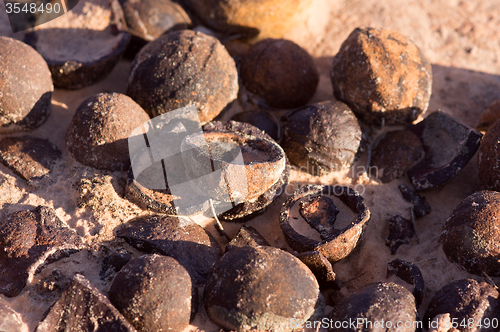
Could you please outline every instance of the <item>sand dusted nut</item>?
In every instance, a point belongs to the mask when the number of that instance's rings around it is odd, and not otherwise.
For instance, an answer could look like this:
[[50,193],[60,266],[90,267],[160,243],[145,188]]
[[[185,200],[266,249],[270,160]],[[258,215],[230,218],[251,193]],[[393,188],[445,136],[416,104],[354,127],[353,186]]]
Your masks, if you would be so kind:
[[169,32],[151,42],[140,51],[132,64],[128,84],[127,93],[153,117],[194,103],[198,112],[201,123],[206,123],[214,118],[232,101],[237,98],[238,86],[238,76],[235,63],[222,44],[215,38],[202,33],[189,30]]
[[440,239],[443,245],[443,250],[450,261],[457,263],[471,273],[479,275],[483,275],[484,272],[491,276],[500,276],[500,262],[498,258],[500,254],[500,193],[493,191],[479,191],[462,200],[455,208],[445,224]]
[[500,140],[500,121],[497,120],[486,132],[479,147],[478,160],[478,172],[481,183],[486,189],[498,191],[500,190],[500,170],[498,166],[500,163],[500,154],[498,141]]
[[356,28],[343,43],[337,55],[334,57],[331,78],[335,97],[349,105],[357,116],[370,123],[394,125],[401,124],[410,124],[423,112],[427,110],[432,89],[432,71],[430,62],[425,59],[418,47],[401,34],[390,30],[369,28]]
[[257,37],[258,39],[269,38],[281,38],[285,33],[303,22],[304,13],[310,6],[313,0],[233,0],[229,1],[207,0],[181,0],[190,9],[209,27],[227,34],[237,34],[243,38],[250,38]]
[[330,172],[348,169],[354,161],[362,140],[362,132],[357,119],[346,104],[336,101],[327,101],[318,103],[291,111],[284,118],[282,146],[291,162],[302,170],[315,175],[322,175]]
[[130,164],[127,139],[132,130],[149,120],[149,115],[128,96],[117,93],[101,93],[88,98],[79,106],[74,115],[66,133],[66,146],[73,157],[82,164],[96,168],[114,171],[119,170],[126,170]]
[[[346,257],[356,246],[365,224],[370,218],[370,212],[362,196],[356,191],[348,187],[336,186],[306,185],[294,192],[293,196],[288,199],[281,209],[280,218],[280,226],[285,238],[290,247],[298,252],[318,251],[333,264]],[[331,215],[329,211],[337,207],[344,212],[345,220],[340,221],[327,217]],[[335,202],[331,203],[318,200],[324,196]],[[325,205],[337,204],[329,209],[325,209]],[[342,223],[342,228],[335,227],[334,223]],[[298,210],[299,205],[302,212]]]
[[143,332],[169,331],[182,331],[189,323],[197,308],[196,295],[197,289],[193,287],[190,276],[187,270],[173,258],[159,255],[146,255],[130,260],[119,272],[114,279],[109,290],[109,298],[111,302],[136,329]]
[[47,64],[41,56],[31,47],[22,42],[6,37],[0,37],[0,132],[30,130],[38,127],[46,120],[50,113],[50,108],[52,93],[54,89],[50,72]]
[[[329,318],[334,322],[347,322],[352,321],[361,323],[352,331],[387,331],[416,332],[415,323],[417,319],[417,312],[413,295],[405,288],[395,283],[389,282],[380,282],[366,286],[335,304]],[[341,328],[332,324],[328,331],[332,332],[337,331],[349,331],[349,329]],[[402,322],[402,326],[397,326],[398,322]]]
[[236,247],[227,252],[214,266],[204,292],[204,302],[207,314],[214,323],[228,330],[245,331],[255,330],[266,331],[292,331],[290,320],[304,321],[315,315],[321,315],[324,308],[324,300],[319,290],[319,286],[312,272],[298,259],[289,253],[273,247]]
[[55,86],[59,88],[78,89],[92,84],[104,78],[116,65],[126,49],[131,35],[123,31],[125,27],[122,10],[117,0],[89,0],[79,2],[74,8],[55,20],[48,11],[38,17],[37,25],[32,32],[27,34],[25,41],[36,49],[48,63]]
[[250,92],[254,93],[263,98],[269,106],[277,108],[295,108],[305,105],[315,93],[319,80],[319,74],[312,57],[303,49],[291,41],[283,39],[265,39],[252,46],[244,56],[241,62],[240,74],[244,85]]
[[424,327],[437,327],[439,323],[437,317],[442,314],[449,314],[449,319],[448,324],[451,328],[452,322],[456,322],[461,332],[490,332],[497,331],[500,323],[499,303],[498,305],[499,294],[497,290],[489,284],[483,281],[479,282],[472,279],[462,279],[451,282],[438,290],[432,298],[423,318]]

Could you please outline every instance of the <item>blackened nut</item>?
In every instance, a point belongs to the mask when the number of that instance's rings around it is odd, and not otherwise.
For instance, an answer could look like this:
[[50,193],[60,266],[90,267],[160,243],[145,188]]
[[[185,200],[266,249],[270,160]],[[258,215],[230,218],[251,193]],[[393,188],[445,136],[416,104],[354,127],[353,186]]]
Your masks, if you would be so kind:
[[198,111],[200,122],[205,123],[213,119],[232,101],[237,98],[238,86],[238,76],[235,63],[222,44],[215,38],[202,33],[188,30],[170,32],[158,38],[144,47],[137,55],[132,64],[128,83],[127,94],[146,110],[150,116],[154,117],[179,108],[193,104]]
[[389,219],[389,234],[386,240],[386,244],[390,249],[392,255],[395,255],[400,245],[404,244],[408,244],[410,239],[415,235],[415,231],[414,226],[411,220],[406,219],[399,215],[395,215]]
[[[296,252],[318,251],[332,263],[336,262],[346,257],[356,246],[365,224],[370,218],[370,212],[361,195],[356,191],[350,188],[341,186],[306,185],[294,192],[293,196],[288,199],[281,209],[280,218],[280,226],[287,242]],[[336,197],[342,201],[347,207],[357,214],[357,218],[348,225],[342,229],[332,228],[329,232],[325,232],[323,241],[318,240],[307,237],[301,234],[293,228],[290,222],[292,207],[303,199],[312,196],[320,196],[322,195],[331,195]]]
[[432,89],[432,71],[430,62],[425,59],[418,47],[405,37],[398,33],[390,30],[369,28],[356,28],[343,43],[337,55],[334,57],[331,78],[335,97],[349,105],[355,114],[370,123],[395,125],[400,124],[409,124],[417,119],[418,115],[427,110]]

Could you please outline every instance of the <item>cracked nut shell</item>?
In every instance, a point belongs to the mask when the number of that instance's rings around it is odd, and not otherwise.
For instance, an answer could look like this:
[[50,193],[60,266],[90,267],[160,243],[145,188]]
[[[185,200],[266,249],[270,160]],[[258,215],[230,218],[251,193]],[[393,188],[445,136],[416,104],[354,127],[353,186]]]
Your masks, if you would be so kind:
[[491,276],[500,276],[500,262],[498,258],[500,254],[500,193],[493,191],[479,191],[462,200],[455,208],[445,224],[440,239],[443,245],[443,250],[450,261],[457,263],[471,273],[482,275],[483,272]]
[[7,37],[0,37],[0,132],[16,131],[23,130],[30,130],[39,127],[46,120],[50,113],[50,108],[52,93],[54,89],[50,72],[46,62],[35,50],[24,43]]
[[272,107],[285,109],[296,108],[305,105],[315,93],[319,80],[319,74],[312,57],[303,49],[291,41],[283,39],[265,39],[252,46],[245,54],[241,62],[240,71],[242,82],[249,91],[256,94],[264,99],[267,104]]
[[[293,196],[288,199],[281,209],[280,218],[280,226],[286,240],[290,247],[298,252],[318,251],[332,263],[334,263],[346,257],[355,247],[362,232],[364,226],[370,218],[370,212],[362,196],[356,191],[348,187],[336,186],[307,185],[294,192]],[[325,231],[321,241],[316,240],[302,235],[291,226],[290,219],[291,211],[294,205],[311,196],[321,196],[323,195],[331,195],[335,196],[339,199],[350,209],[357,214],[357,218],[344,228],[340,230],[335,228]]]
[[338,53],[333,59],[331,78],[335,97],[349,105],[355,114],[370,123],[394,125],[410,124],[417,119],[418,115],[427,110],[432,90],[432,71],[430,62],[426,60],[418,47],[401,34],[390,30],[369,28],[356,28],[343,43]]
[[213,119],[231,102],[237,97],[238,87],[238,76],[235,62],[221,43],[215,38],[202,33],[188,30],[170,32],[158,38],[144,47],[137,55],[132,64],[128,83],[127,94],[131,97],[153,117],[194,103],[198,111],[200,122],[205,123]]
[[290,111],[285,117],[285,122],[283,126],[283,138],[281,144],[291,162],[300,168],[314,175],[322,175],[331,171],[337,171],[349,168],[354,161],[362,139],[362,132],[357,119],[346,104],[336,101],[326,101]]

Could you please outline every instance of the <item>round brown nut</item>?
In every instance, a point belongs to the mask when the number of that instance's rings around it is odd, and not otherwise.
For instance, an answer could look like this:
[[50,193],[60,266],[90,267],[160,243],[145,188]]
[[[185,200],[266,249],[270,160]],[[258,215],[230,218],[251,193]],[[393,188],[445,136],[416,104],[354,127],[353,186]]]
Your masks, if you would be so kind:
[[486,273],[491,276],[500,276],[500,262],[498,258],[500,254],[500,193],[493,191],[479,191],[462,200],[456,207],[451,215],[446,222],[441,237],[441,241],[443,245],[443,249],[449,260],[458,264],[465,268],[468,272],[480,275]]
[[303,170],[314,175],[322,175],[329,172],[343,170],[349,168],[353,163],[362,139],[362,132],[357,119],[348,106],[341,102],[335,101],[326,101],[290,111],[285,117],[285,122],[283,126],[283,139],[281,144],[291,162]]
[[338,53],[334,58],[331,79],[335,97],[349,105],[355,114],[368,122],[392,125],[412,123],[422,112],[427,110],[432,89],[432,71],[430,63],[424,57],[417,46],[399,33],[384,29],[364,28],[356,28],[343,43]]
[[500,153],[498,141],[500,140],[500,120],[497,120],[486,132],[479,146],[478,161],[478,171],[481,182],[486,189],[498,191],[500,190]]
[[305,50],[291,41],[283,39],[265,39],[252,46],[245,55],[242,61],[240,70],[243,83],[249,91],[262,97],[269,106],[279,108],[295,108],[305,105],[315,93],[319,80],[319,74],[312,58]]
[[139,53],[132,64],[129,79],[127,93],[153,117],[192,104],[196,105],[201,123],[206,123],[214,118],[232,101],[236,98],[238,90],[238,77],[235,63],[222,44],[215,38],[202,33],[189,30],[171,32],[158,38],[144,47]]
[[247,246],[231,248],[213,267],[210,278],[205,288],[204,298],[206,311],[211,320],[218,325],[228,330],[245,331],[255,330],[281,332],[292,331],[291,320],[304,321],[323,311],[324,307],[324,300],[319,290],[319,286],[312,272],[299,259],[288,253],[279,249],[271,247],[254,247]]
[[138,331],[146,332],[165,331],[181,331],[189,324],[193,307],[196,308],[196,293],[197,289],[193,287],[190,276],[187,270],[173,258],[154,254],[142,256],[131,260],[120,270],[114,279],[109,290],[109,297],[111,302]]
[[102,93],[90,97],[82,102],[75,113],[66,133],[66,144],[69,151],[74,158],[82,164],[96,168],[114,171],[127,169],[130,165],[127,139],[132,130],[149,120],[149,117],[143,109],[127,96],[117,93]]
[[55,86],[59,88],[78,89],[92,84],[104,78],[116,65],[125,51],[131,38],[130,34],[117,30],[125,27],[125,22],[120,19],[123,15],[121,8],[117,0],[88,0],[79,2],[69,11],[56,19],[47,11],[40,15],[33,31],[27,34],[25,41],[34,47],[44,58],[49,66]]
[[280,38],[288,31],[302,22],[305,10],[312,4],[312,0],[222,0],[184,0],[182,1],[210,28],[229,34],[238,34],[248,38],[256,37],[260,39],[267,38]]
[[0,132],[23,130],[30,130],[40,126],[46,120],[50,113],[50,106],[52,94],[54,89],[50,72],[46,62],[33,48],[17,40],[6,37],[0,37]]

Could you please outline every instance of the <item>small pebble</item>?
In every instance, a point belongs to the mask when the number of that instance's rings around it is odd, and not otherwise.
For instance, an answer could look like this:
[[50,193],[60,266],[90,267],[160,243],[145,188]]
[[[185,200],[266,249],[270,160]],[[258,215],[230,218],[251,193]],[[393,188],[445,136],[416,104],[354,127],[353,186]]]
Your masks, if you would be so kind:
[[386,240],[386,246],[390,248],[392,255],[395,255],[400,245],[405,244],[409,244],[409,240],[415,235],[415,231],[414,226],[411,220],[406,219],[399,215],[396,215],[389,219],[389,234]]
[[[362,324],[358,325],[351,331],[384,331],[415,332],[414,322],[417,321],[417,311],[413,295],[406,289],[398,284],[392,283],[380,282],[368,285],[335,304],[329,317],[332,322],[347,322],[351,321],[355,322],[359,319]],[[337,328],[336,329],[334,323],[328,330],[329,332],[340,331],[349,331],[349,329]],[[403,325],[396,329],[398,322],[403,322]],[[393,328],[386,328],[389,321]],[[383,328],[379,325],[384,322]],[[406,321],[410,324],[405,326]],[[378,327],[373,324],[379,323]]]
[[305,320],[312,318],[316,310],[321,315],[324,308],[324,300],[319,290],[318,284],[313,274],[301,261],[290,254],[279,249],[271,247],[261,247],[255,248],[248,246],[229,250],[214,266],[211,272],[210,278],[205,288],[204,298],[206,311],[211,320],[224,329],[242,331],[258,330],[273,331],[292,331],[290,324],[290,319]]
[[348,169],[354,161],[361,142],[362,132],[357,119],[348,106],[341,102],[333,101],[326,101],[294,110],[286,114],[283,129],[283,138],[281,144],[291,162],[300,168],[299,170],[315,175],[322,175],[330,172]]
[[417,191],[433,188],[450,180],[458,174],[468,163],[472,158],[478,149],[481,140],[482,134],[476,130],[463,124],[454,118],[440,111],[430,113],[422,122],[407,128],[418,136],[422,142],[425,153],[425,157],[409,169],[407,173],[414,187]]
[[371,164],[372,166],[377,167],[377,174],[384,184],[398,178],[402,177],[411,166],[423,157],[424,151],[419,138],[414,134],[407,130],[402,130],[400,131],[394,131],[386,133],[374,150],[372,155]]
[[118,93],[101,93],[92,96],[83,101],[76,111],[66,132],[66,146],[73,157],[82,164],[99,169],[114,171],[127,169],[130,165],[130,160],[127,138],[134,129],[150,119],[146,112],[129,97]]
[[0,108],[2,111],[0,115],[0,132],[27,130],[31,130],[38,127],[43,124],[50,114],[50,108],[52,93],[54,89],[50,72],[46,62],[33,48],[20,41],[6,37],[0,37],[0,88]]
[[428,214],[432,211],[431,207],[426,200],[426,198],[412,190],[406,185],[399,185],[398,187],[401,193],[404,200],[408,202],[413,204],[413,208],[412,210],[414,214],[415,218],[420,218]]
[[303,49],[291,41],[283,39],[266,39],[254,44],[242,58],[240,70],[240,75],[243,83],[250,92],[254,93],[263,98],[266,104],[272,107],[284,109],[296,108],[304,105],[311,99],[315,92],[319,81],[319,74],[312,57]]
[[22,136],[20,137],[8,137],[0,140],[0,162],[24,179],[30,181],[41,177],[49,173],[53,168],[55,164],[61,157],[63,153],[53,143],[48,140],[29,136]]
[[396,276],[407,283],[414,286],[413,294],[415,298],[417,308],[421,303],[424,295],[425,285],[423,277],[421,272],[417,265],[409,262],[404,261],[400,259],[396,259],[388,263],[387,270],[387,278],[391,277],[392,275]]
[[0,298],[0,332],[9,332],[28,331],[28,328],[21,317],[21,315],[13,310],[10,306],[8,302]]
[[145,332],[170,331],[181,331],[190,323],[190,318],[196,311],[197,306],[195,293],[197,289],[193,287],[190,276],[186,269],[173,258],[159,255],[145,255],[131,260],[124,266],[114,279],[109,290],[109,299],[123,315],[138,331]]
[[333,59],[331,78],[335,97],[349,105],[356,115],[369,123],[392,125],[403,125],[412,123],[423,112],[427,110],[432,90],[432,71],[430,62],[426,60],[419,48],[404,36],[396,32],[384,29],[364,28],[356,28],[343,43],[338,53]]
[[479,148],[478,159],[478,172],[480,180],[485,189],[491,190],[500,191],[500,152],[498,148],[500,139],[500,121],[496,121],[486,132]]
[[36,328],[35,332],[60,332],[67,331],[90,332],[98,331],[101,332],[137,332],[135,328],[128,322],[102,293],[96,288],[82,275],[76,274],[73,279],[71,284],[54,304],[43,318]]
[[28,272],[34,266],[38,266],[46,261],[48,257],[43,257],[48,251],[55,251],[50,256],[51,261],[62,258],[70,253],[83,247],[82,239],[76,232],[65,225],[57,216],[52,208],[39,206],[33,210],[16,211],[0,222],[0,293],[8,297],[17,296],[25,286],[29,276]]
[[141,50],[136,57],[131,66],[128,84],[127,94],[146,110],[152,118],[165,113],[191,104],[195,105],[199,115],[200,123],[206,123],[213,119],[231,102],[237,97],[238,87],[238,75],[235,63],[222,44],[215,38],[202,33],[189,30],[183,30],[168,33],[156,39]]
[[221,248],[214,238],[200,226],[194,223],[189,223],[181,222],[177,217],[163,216],[155,216],[138,218],[128,222],[116,232],[116,236],[123,239],[139,250],[149,253],[154,252],[169,256],[177,260],[190,274],[193,279],[193,283],[197,285],[201,285],[205,284],[208,278],[211,267],[217,261],[221,255]]
[[471,279],[456,280],[444,286],[434,294],[426,311],[423,319],[424,327],[430,328],[432,322],[436,328],[437,322],[436,317],[441,314],[449,314],[450,318],[449,325],[453,322],[456,322],[460,332],[491,332],[498,331],[498,321],[500,320],[499,295],[498,291],[488,283]]
[[462,200],[455,208],[443,227],[440,240],[443,246],[443,250],[450,261],[454,262],[463,267],[466,271],[482,276],[484,272],[490,276],[500,276],[500,261],[498,260],[500,244],[500,193],[495,191],[479,191]]
[[26,35],[25,41],[39,52],[47,62],[50,69],[55,86],[59,88],[72,89],[79,89],[95,83],[108,75],[118,62],[126,49],[131,37],[125,30],[125,23],[123,19],[123,13],[119,4],[118,0],[87,0],[78,2],[76,6],[57,19],[53,20],[53,16],[47,11],[38,18],[37,26]]

